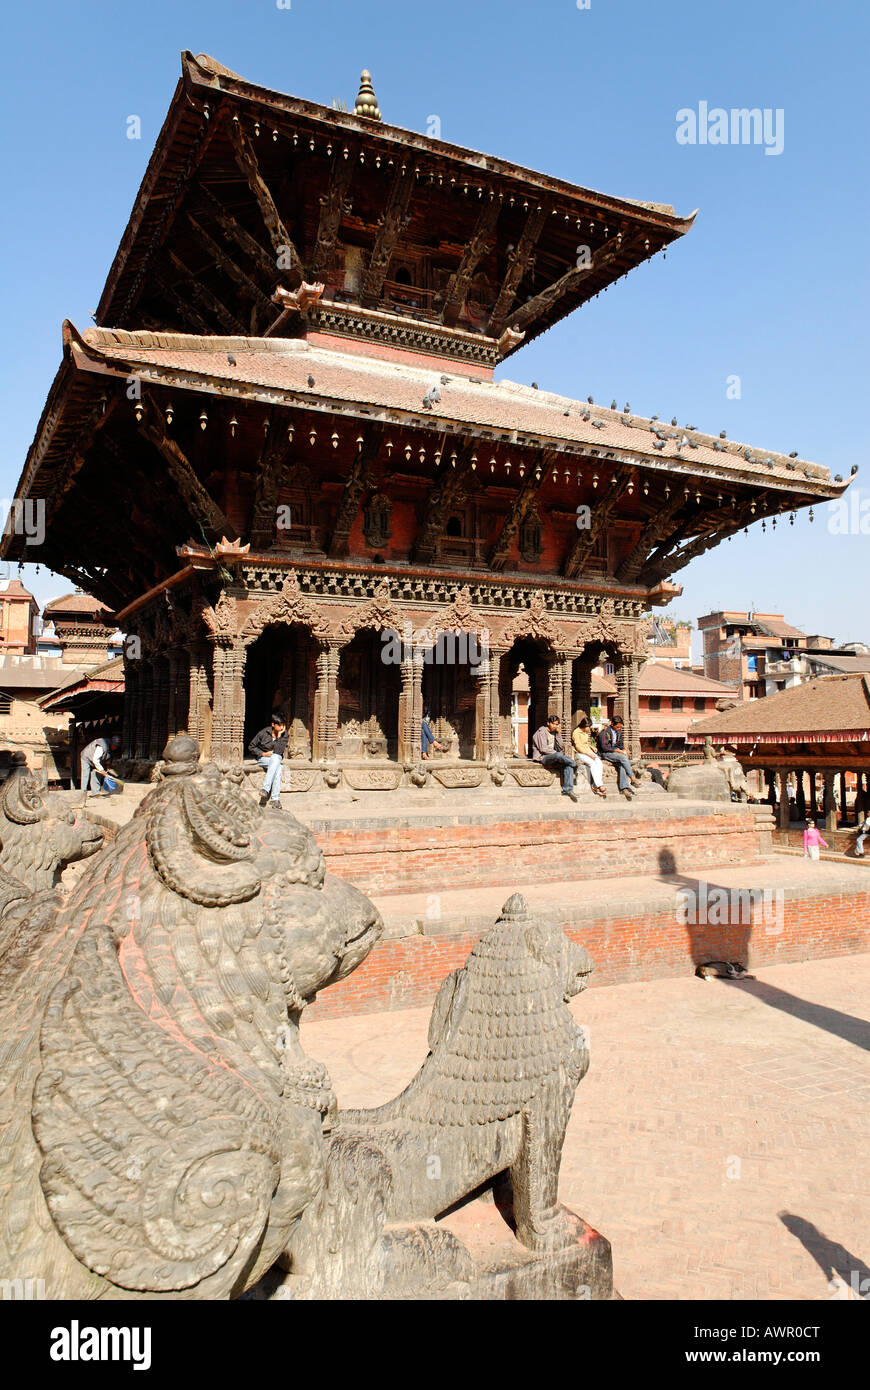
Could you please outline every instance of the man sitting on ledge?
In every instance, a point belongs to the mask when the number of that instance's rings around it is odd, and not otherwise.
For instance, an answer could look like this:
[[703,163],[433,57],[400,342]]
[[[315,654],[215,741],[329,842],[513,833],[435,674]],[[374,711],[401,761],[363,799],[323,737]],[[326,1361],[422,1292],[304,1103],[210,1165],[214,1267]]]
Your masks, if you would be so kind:
[[601,758],[617,766],[618,788],[628,800],[632,800],[634,787],[642,780],[633,770],[624,749],[623,719],[616,715],[609,726],[604,727],[599,733],[597,742]]
[[559,731],[560,719],[552,714],[543,725],[535,732],[532,742],[532,759],[546,767],[556,770],[561,769],[562,779],[562,794],[577,802],[578,798],[574,790],[574,777],[576,770],[576,762],[564,754],[561,736]]

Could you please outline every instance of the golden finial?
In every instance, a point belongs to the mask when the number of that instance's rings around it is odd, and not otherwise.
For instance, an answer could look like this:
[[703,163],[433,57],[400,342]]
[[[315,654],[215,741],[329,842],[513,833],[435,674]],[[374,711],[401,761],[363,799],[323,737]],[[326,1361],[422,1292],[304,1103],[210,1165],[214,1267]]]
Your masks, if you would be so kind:
[[355,115],[378,121],[382,119],[375,94],[372,86],[371,75],[368,70],[363,70],[361,74],[361,82],[359,92],[356,99],[354,110]]

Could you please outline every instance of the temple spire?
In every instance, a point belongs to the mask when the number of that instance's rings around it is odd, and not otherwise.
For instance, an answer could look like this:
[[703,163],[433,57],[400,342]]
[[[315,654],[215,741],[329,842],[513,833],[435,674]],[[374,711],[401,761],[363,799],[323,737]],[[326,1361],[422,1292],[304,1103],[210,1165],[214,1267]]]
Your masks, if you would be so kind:
[[354,110],[355,115],[378,121],[382,119],[371,81],[371,73],[367,70],[363,70],[361,74],[361,80],[359,92],[356,99]]

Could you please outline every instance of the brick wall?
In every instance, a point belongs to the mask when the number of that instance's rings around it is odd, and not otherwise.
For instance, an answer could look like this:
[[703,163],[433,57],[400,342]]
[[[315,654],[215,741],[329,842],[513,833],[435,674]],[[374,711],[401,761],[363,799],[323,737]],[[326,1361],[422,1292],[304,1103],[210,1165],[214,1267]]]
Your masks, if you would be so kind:
[[325,855],[327,870],[349,880],[366,894],[436,891],[439,887],[494,886],[517,876],[530,883],[631,874],[670,872],[733,863],[754,863],[759,856],[759,836],[751,810],[735,806],[733,811],[717,815],[665,818],[657,808],[648,816],[609,820],[560,817],[550,820],[496,820],[483,824],[404,826],[393,823],[365,828],[315,826],[315,835]]
[[[747,924],[696,927],[679,925],[674,910],[604,917],[567,929],[569,937],[586,945],[596,965],[591,987],[692,974],[698,962],[713,959],[737,960],[750,967],[870,951],[870,878],[866,894],[798,895],[786,899],[781,924],[767,925],[762,914]],[[436,939],[420,935],[382,942],[349,978],[323,992],[304,1017],[316,1020],[429,1005],[447,973],[463,965],[477,936],[468,932]]]

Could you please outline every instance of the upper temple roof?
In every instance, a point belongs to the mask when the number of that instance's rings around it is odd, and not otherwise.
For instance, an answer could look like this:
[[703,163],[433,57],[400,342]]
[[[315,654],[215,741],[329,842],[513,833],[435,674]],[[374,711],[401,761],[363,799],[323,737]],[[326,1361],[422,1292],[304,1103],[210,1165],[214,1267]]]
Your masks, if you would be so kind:
[[693,223],[667,205],[610,196],[357,113],[337,110],[250,84],[208,56],[182,54],[182,73],[99,302],[97,323],[117,327],[298,336],[316,309],[316,298],[291,313],[274,294],[318,284],[351,335],[366,337],[369,325],[353,309],[381,310],[433,329],[446,356],[453,340],[466,352],[462,334],[476,337],[478,358],[492,365],[685,233]]

